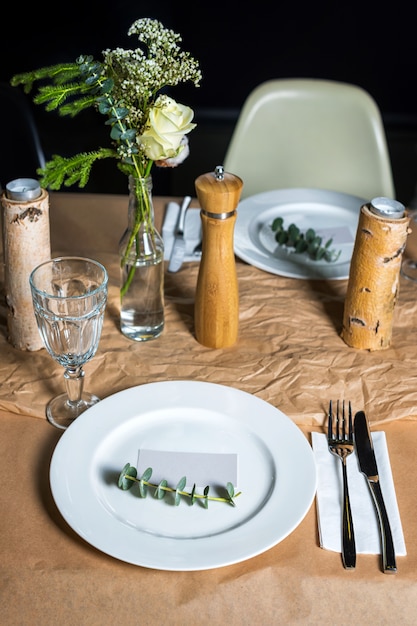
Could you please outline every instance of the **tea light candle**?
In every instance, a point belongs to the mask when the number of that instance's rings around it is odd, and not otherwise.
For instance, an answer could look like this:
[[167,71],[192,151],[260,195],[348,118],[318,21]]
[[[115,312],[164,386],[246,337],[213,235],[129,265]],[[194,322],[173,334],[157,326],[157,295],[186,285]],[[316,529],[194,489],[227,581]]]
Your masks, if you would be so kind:
[[28,178],[20,178],[9,182],[6,186],[6,194],[9,199],[17,201],[28,201],[39,198],[41,194],[41,188],[39,183],[37,180]]
[[405,212],[405,208],[403,204],[395,200],[383,197],[377,197],[372,199],[370,205],[370,209],[373,213],[382,217],[393,219],[400,219],[404,217]]

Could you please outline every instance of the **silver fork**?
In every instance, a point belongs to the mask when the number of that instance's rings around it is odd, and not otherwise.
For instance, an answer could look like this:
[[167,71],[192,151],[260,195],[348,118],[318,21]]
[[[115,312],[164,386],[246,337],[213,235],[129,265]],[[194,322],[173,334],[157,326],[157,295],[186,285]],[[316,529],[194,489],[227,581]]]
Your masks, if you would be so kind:
[[340,412],[340,403],[337,399],[336,414],[336,419],[334,420],[332,401],[330,401],[328,416],[328,447],[330,452],[341,459],[342,463],[343,481],[343,504],[342,527],[342,558],[345,569],[354,569],[356,564],[356,549],[348,486],[346,465],[347,457],[352,453],[354,448],[352,415],[351,402],[349,402],[348,409],[348,417],[346,420],[345,401],[342,402],[342,409]]

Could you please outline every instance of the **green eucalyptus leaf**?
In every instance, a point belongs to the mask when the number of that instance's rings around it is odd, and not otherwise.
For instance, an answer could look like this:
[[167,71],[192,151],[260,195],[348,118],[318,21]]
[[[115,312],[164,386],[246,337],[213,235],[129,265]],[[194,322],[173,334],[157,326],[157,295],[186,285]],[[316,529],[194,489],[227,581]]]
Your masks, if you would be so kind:
[[232,506],[236,506],[234,501],[233,498],[235,493],[233,484],[230,482],[228,482],[226,486],[227,491],[229,498],[230,503]]
[[113,112],[115,119],[120,120],[126,118],[129,113],[129,111],[127,108],[123,107],[113,107]]
[[135,481],[125,477],[130,476],[136,479],[137,473],[136,468],[127,463],[124,467],[122,471],[119,476],[118,483],[119,488],[123,490],[127,490],[131,488]]
[[294,247],[295,245],[298,241],[300,237],[300,230],[296,225],[292,224],[291,224],[288,229],[287,234],[288,232],[288,238],[285,244],[289,247]]
[[139,488],[140,496],[144,499],[147,495],[148,489],[148,485],[144,483],[148,483],[150,479],[152,474],[152,468],[148,467],[144,472],[139,481]]
[[308,228],[305,235],[305,238],[308,242],[314,239],[316,235],[314,230],[312,228]]
[[114,140],[116,141],[120,139],[121,134],[122,136],[122,132],[117,126],[113,126],[111,130],[110,137]]
[[282,230],[283,231],[278,232],[275,237],[277,242],[281,245],[282,245],[286,243],[288,239],[288,235],[286,231]]
[[308,248],[307,249],[309,254],[314,256],[319,248],[319,244],[315,237],[315,239],[308,244]]
[[92,55],[79,55],[76,60],[77,63],[80,64],[87,63],[91,63],[93,59]]
[[94,85],[98,82],[99,78],[100,75],[98,74],[88,76],[85,80],[85,84],[89,86],[93,86]]
[[300,233],[300,229],[293,223],[289,225],[288,232],[291,238],[298,238],[298,237]]
[[126,141],[132,142],[135,141],[136,137],[136,131],[133,129],[127,129],[121,133],[120,138],[121,140]]
[[91,57],[89,57],[88,63],[84,64],[88,66],[88,72],[94,74],[92,73],[97,74],[101,73],[102,68],[102,64],[96,61],[93,61]]
[[302,239],[300,238],[295,247],[295,251],[298,253],[302,253],[306,251],[308,247],[307,241],[303,238]]
[[194,504],[196,499],[195,494],[196,486],[194,483],[190,496],[190,504],[192,505]]
[[165,486],[166,488],[167,486],[167,482],[165,479],[161,480],[155,491],[155,494],[154,494],[157,499],[163,499],[166,494]]
[[283,223],[284,221],[282,217],[278,217],[273,220],[271,227],[273,231],[277,231],[282,229]]
[[150,480],[153,471],[151,467],[148,467],[144,472],[142,476],[141,475],[141,480],[148,481]]
[[100,93],[107,94],[109,94],[112,90],[114,86],[114,82],[112,78],[108,78],[104,80],[100,86]]
[[111,105],[105,100],[104,99],[99,102],[99,104],[98,109],[101,114],[108,114],[111,109]]
[[119,140],[122,133],[122,132],[118,126],[112,126],[112,128],[110,132],[110,137],[115,140],[113,141],[117,141]]
[[209,486],[206,486],[204,489],[203,493],[205,497],[203,501],[203,504],[204,508],[208,509],[208,502]]
[[178,506],[180,502],[181,496],[181,492],[183,491],[186,484],[186,478],[184,475],[179,481],[176,487],[175,494],[175,505]]

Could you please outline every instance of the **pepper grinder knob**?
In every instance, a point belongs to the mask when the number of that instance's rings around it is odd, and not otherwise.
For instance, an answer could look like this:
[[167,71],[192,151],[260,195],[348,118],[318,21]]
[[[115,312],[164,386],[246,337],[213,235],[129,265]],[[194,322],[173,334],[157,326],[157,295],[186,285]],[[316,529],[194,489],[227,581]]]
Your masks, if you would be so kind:
[[234,229],[243,182],[238,176],[225,172],[223,166],[217,166],[214,171],[200,176],[195,181],[196,192],[201,207],[202,235],[202,253],[197,282],[194,312],[196,338],[203,345],[213,348],[222,348],[232,346],[237,340],[238,333],[239,299],[234,247]]

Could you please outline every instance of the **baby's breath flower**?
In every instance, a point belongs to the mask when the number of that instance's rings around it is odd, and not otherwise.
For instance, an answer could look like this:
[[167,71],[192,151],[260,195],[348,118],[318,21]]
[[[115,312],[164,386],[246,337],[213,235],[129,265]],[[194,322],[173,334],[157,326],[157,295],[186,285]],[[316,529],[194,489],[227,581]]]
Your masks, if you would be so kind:
[[[137,159],[141,172],[144,162],[146,170],[148,163],[145,152],[149,152],[141,138],[145,130],[149,131],[150,114],[162,90],[169,86],[174,86],[182,82],[193,82],[197,88],[201,80],[201,73],[198,63],[190,54],[180,48],[181,36],[173,31],[164,27],[159,21],[148,18],[142,18],[133,23],[128,32],[129,36],[136,35],[141,47],[127,50],[119,47],[103,51],[102,75],[112,80],[111,97],[117,107],[124,107],[127,111],[123,121],[124,127],[134,129],[136,133],[136,144],[143,159]],[[123,162],[128,163],[135,157],[131,146],[119,145],[116,151]],[[171,145],[166,153],[166,159],[173,159]],[[157,160],[157,165],[162,165],[163,158]]]

